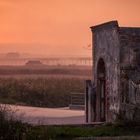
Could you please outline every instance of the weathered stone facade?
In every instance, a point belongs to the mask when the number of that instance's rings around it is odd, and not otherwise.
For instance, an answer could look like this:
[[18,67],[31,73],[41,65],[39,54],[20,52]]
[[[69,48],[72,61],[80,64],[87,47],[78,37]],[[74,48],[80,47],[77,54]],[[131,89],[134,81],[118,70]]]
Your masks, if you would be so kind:
[[110,122],[114,122],[117,118],[125,119],[133,121],[140,120],[140,28],[124,27],[119,27],[117,21],[112,21],[103,24],[91,27],[92,32],[93,36],[93,76],[94,87],[90,86],[92,85],[88,80],[86,91],[86,121],[89,122],[94,122],[92,121],[99,122],[103,121]]

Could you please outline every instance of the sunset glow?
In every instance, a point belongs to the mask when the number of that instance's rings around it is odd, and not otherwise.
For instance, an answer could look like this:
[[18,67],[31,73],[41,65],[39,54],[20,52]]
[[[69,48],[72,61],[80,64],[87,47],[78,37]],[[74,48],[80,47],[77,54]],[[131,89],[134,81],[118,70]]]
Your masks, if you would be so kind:
[[0,3],[0,53],[11,52],[9,51],[37,54],[42,54],[43,56],[62,55],[64,56],[69,55],[80,56],[78,55],[91,56],[91,51],[86,48],[91,42],[91,32],[89,27],[103,22],[109,21],[114,19],[119,21],[120,26],[140,26],[140,0],[1,0]]

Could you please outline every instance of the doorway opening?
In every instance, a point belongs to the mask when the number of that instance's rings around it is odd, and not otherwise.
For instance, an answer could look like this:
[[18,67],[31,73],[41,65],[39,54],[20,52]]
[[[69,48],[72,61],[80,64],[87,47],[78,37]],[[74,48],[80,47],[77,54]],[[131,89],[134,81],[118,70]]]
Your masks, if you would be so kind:
[[106,106],[105,108],[106,100],[106,73],[104,60],[101,58],[100,58],[98,62],[97,69],[97,100],[96,98],[97,106],[97,112],[96,112],[98,117],[97,120],[98,121],[102,122],[106,121],[106,114],[105,116],[106,112]]

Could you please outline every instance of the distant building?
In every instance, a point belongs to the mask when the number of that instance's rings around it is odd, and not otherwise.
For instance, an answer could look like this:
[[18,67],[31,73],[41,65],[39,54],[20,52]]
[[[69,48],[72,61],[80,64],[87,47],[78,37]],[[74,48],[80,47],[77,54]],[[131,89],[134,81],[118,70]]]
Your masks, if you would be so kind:
[[112,21],[103,24],[91,27],[92,32],[93,36],[93,78],[94,76],[93,82],[88,80],[86,84],[86,121],[90,123],[93,122],[113,122],[117,120],[117,119],[121,119],[127,121],[135,121],[140,122],[140,28],[126,27],[119,27],[117,21]]
[[6,54],[6,58],[11,59],[16,59],[20,58],[20,54],[16,52],[10,52]]
[[24,65],[31,66],[43,66],[43,63],[39,62],[41,61],[35,60],[31,60],[25,63],[27,64]]

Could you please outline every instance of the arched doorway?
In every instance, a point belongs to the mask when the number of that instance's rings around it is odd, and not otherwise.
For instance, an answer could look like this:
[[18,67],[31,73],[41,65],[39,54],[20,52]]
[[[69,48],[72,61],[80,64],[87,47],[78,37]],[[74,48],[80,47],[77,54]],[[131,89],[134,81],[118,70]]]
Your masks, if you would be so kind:
[[106,100],[105,94],[106,96],[105,92],[106,94],[106,80],[105,76],[106,78],[105,64],[103,59],[101,57],[98,62],[97,69],[97,97],[96,101],[97,105],[96,111],[97,110],[96,114],[97,112],[97,121],[102,121],[100,122],[106,121],[106,117],[105,112],[106,114],[105,108],[106,110],[105,106]]

